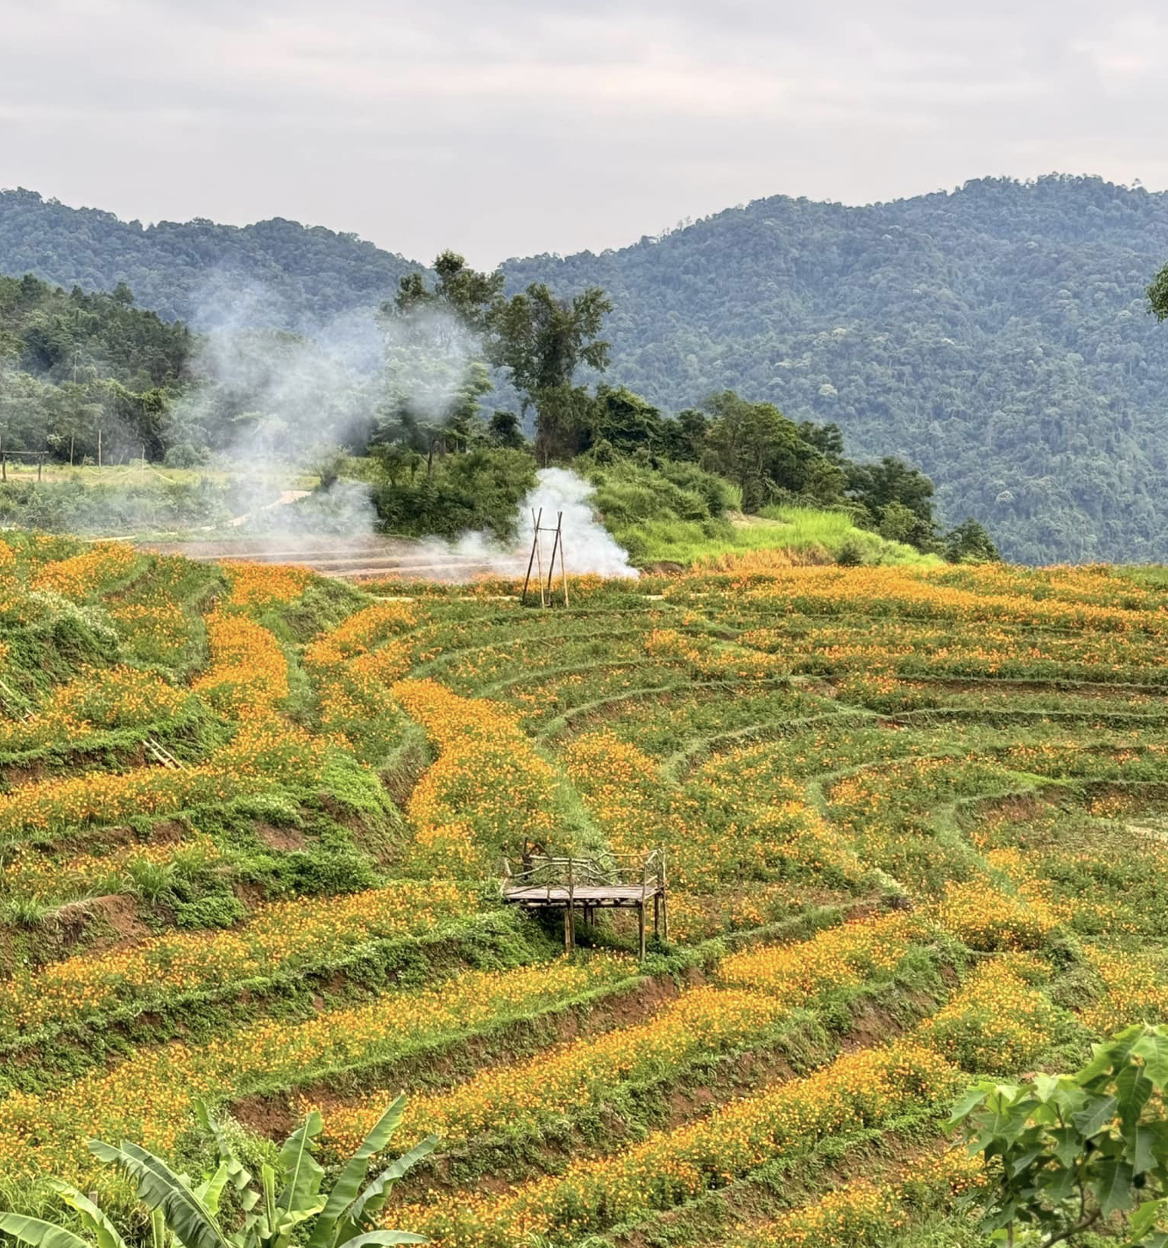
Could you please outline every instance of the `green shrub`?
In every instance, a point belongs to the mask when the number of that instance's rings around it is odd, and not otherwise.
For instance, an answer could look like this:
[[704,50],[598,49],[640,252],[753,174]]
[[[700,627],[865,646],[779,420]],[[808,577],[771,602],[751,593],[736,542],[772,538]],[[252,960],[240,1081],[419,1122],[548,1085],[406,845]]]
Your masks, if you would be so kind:
[[177,901],[174,906],[176,926],[189,929],[230,928],[247,917],[247,909],[235,894],[228,890],[207,895],[190,901]]

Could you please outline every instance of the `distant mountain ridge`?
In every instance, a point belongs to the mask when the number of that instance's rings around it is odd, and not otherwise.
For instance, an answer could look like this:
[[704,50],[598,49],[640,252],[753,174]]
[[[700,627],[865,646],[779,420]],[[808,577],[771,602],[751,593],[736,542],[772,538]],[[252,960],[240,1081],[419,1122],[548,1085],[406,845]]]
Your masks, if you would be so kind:
[[197,329],[208,328],[210,306],[227,290],[243,295],[233,312],[251,326],[306,329],[352,309],[376,304],[397,288],[399,276],[420,266],[348,234],[277,218],[238,228],[200,219],[184,223],[162,222],[145,227],[97,209],[72,208],[26,189],[0,191],[0,274],[20,276],[28,272],[69,289],[113,290],[119,282],[127,283],[139,304],[167,318],[185,320]]
[[[714,389],[735,388],[752,398],[770,398],[793,419],[836,420],[857,456],[900,454],[933,476],[948,520],[972,514],[988,524],[1009,557],[1026,560],[1168,560],[1168,331],[1147,314],[1144,288],[1168,257],[1168,196],[1085,178],[1053,175],[1030,183],[984,178],[956,190],[860,208],[774,196],[617,251],[516,259],[505,265],[510,288],[541,279],[563,294],[593,283],[606,287],[615,305],[606,332],[614,344],[609,376],[672,410],[697,403]],[[276,315],[293,328],[385,298],[412,263],[344,234],[278,221],[238,229],[202,222],[141,228],[101,213],[70,209],[26,192],[0,193],[0,272],[32,271],[52,281],[109,289],[124,279],[144,306],[200,324],[199,309],[183,303],[217,274],[239,275],[277,292]]]

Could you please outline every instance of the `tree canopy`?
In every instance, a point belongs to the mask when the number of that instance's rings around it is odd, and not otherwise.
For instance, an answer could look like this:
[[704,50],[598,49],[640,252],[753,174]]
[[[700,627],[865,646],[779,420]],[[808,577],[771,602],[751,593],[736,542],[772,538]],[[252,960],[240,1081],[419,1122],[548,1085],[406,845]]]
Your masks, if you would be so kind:
[[[795,422],[837,426],[861,458],[889,455],[918,466],[937,484],[935,505],[948,522],[972,514],[989,526],[1009,557],[1027,561],[1168,559],[1168,416],[1161,400],[1168,386],[1168,341],[1148,311],[1168,308],[1168,271],[1147,285],[1168,256],[1168,197],[1087,178],[1050,176],[1031,183],[982,178],[954,191],[859,208],[774,196],[617,251],[511,260],[503,266],[506,296],[524,296],[510,311],[518,325],[555,324],[550,309],[602,288],[613,305],[595,342],[608,342],[609,384],[627,387],[663,412],[694,409],[712,394],[732,390],[775,406]],[[75,210],[23,190],[0,194],[0,272],[32,272],[70,287],[110,290],[125,281],[142,305],[205,329],[229,305],[236,324],[302,331],[393,298],[404,275],[416,291],[429,288],[421,267],[347,235],[278,220],[238,229],[201,221],[145,227],[93,210]],[[549,387],[542,366],[528,369],[544,394],[542,409],[563,445],[578,441],[579,393],[595,363],[579,352],[580,374]],[[443,274],[441,256],[428,279],[485,310],[469,274]],[[526,289],[546,287],[546,302]]]

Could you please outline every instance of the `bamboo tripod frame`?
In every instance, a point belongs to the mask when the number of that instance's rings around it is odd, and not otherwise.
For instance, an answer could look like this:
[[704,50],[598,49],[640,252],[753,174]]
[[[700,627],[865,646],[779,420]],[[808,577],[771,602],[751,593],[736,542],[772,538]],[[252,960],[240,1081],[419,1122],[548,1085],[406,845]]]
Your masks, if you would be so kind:
[[[532,511],[533,527],[533,542],[521,598],[521,605],[526,605],[533,569],[535,569],[541,608],[550,605],[554,595],[554,583],[557,554],[559,558],[560,580],[564,606],[569,606],[569,599],[562,533],[562,512],[557,513],[556,527],[542,525],[542,509]],[[541,537],[545,533],[554,535],[545,583],[543,568],[543,553]]]

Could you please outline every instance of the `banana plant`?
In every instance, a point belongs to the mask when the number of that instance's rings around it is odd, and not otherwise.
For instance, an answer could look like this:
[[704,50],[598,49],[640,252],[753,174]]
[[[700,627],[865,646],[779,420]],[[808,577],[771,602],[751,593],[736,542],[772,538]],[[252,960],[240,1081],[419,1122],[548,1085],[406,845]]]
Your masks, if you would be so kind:
[[[367,1182],[370,1159],[383,1150],[404,1116],[406,1097],[400,1096],[391,1104],[341,1171],[329,1190],[323,1191],[325,1171],[314,1155],[323,1123],[318,1111],[311,1112],[281,1147],[275,1166],[264,1163],[257,1182],[238,1157],[227,1134],[202,1103],[195,1104],[198,1120],[215,1142],[218,1167],[197,1187],[184,1175],[177,1175],[162,1159],[128,1140],[117,1146],[91,1140],[89,1148],[98,1159],[121,1169],[136,1185],[139,1198],[151,1211],[151,1248],[289,1248],[294,1236],[306,1248],[352,1248],[429,1242],[422,1236],[406,1231],[372,1229],[373,1221],[386,1205],[394,1184],[437,1146],[437,1138],[429,1135]],[[53,1223],[12,1213],[0,1213],[0,1229],[32,1248],[128,1248],[108,1217],[83,1194],[60,1180],[50,1180],[50,1186],[75,1212],[92,1241]],[[243,1224],[226,1230],[219,1218],[223,1195],[230,1187]]]

